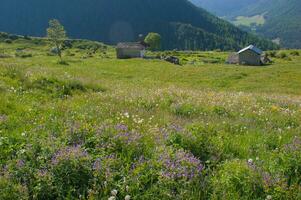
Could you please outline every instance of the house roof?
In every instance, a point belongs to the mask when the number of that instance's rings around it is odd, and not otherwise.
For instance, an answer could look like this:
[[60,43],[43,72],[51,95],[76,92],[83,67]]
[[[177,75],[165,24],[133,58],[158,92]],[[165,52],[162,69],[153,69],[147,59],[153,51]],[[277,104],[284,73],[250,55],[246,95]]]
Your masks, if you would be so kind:
[[118,43],[117,45],[117,48],[121,48],[132,49],[137,49],[141,50],[145,49],[145,46],[140,43],[134,42],[126,42],[122,43]]
[[264,52],[263,51],[253,45],[249,45],[251,46],[246,47],[243,49],[242,49],[237,53],[239,54],[248,50],[250,50],[258,54],[259,55],[260,55]]

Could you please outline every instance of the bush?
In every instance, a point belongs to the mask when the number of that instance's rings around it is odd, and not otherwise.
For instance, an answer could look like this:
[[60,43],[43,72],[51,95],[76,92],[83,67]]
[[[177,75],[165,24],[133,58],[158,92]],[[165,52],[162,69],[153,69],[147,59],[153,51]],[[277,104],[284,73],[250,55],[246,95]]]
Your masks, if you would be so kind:
[[250,200],[255,199],[265,199],[266,196],[264,192],[264,186],[262,178],[259,173],[255,171],[249,167],[246,161],[241,161],[236,160],[232,161],[228,161],[223,164],[218,171],[212,178],[211,183],[212,192],[211,199],[248,199]]
[[273,58],[277,56],[277,52],[275,51],[271,51],[267,53],[267,55]]
[[0,199],[4,200],[17,199],[23,200],[28,199],[28,192],[26,187],[20,184],[16,184],[11,181],[8,177],[2,176],[2,174],[1,173],[0,180]]
[[8,44],[11,44],[12,42],[12,40],[10,39],[5,39],[4,42]]
[[24,73],[20,68],[19,66],[13,65],[6,65],[5,68],[5,70],[3,74],[6,77],[8,77],[12,79],[16,79],[22,82],[26,80],[25,74]]
[[50,94],[54,97],[59,97],[72,96],[74,92],[78,91],[82,92],[86,92],[87,90],[87,88],[81,83],[75,80],[63,81],[58,80],[54,78],[39,78],[31,83],[31,84],[27,86],[29,90],[30,89],[38,89],[44,91],[48,94]]
[[58,63],[60,65],[69,65],[67,61],[63,60],[59,60]]
[[207,127],[207,128],[204,127],[200,125],[193,125],[192,127],[188,127],[188,130],[184,130],[180,131],[174,130],[171,131],[167,140],[167,144],[172,146],[176,148],[181,148],[190,152],[204,162],[208,161],[212,162],[213,165],[220,161],[222,158],[222,153],[220,149],[216,143],[214,139],[217,133],[213,130]]
[[277,57],[281,59],[287,58],[288,56],[286,52],[278,52]]
[[72,40],[65,40],[63,44],[63,49],[65,49],[72,48],[73,44],[72,45]]
[[92,161],[88,153],[79,146],[69,147],[60,149],[53,157],[51,163],[52,167],[51,169],[51,173],[53,176],[53,185],[58,195],[58,198],[65,199],[66,197],[71,198],[71,197],[76,198],[80,196],[86,197],[88,194],[88,189],[91,183],[90,181],[93,176],[91,165],[92,167]]
[[33,57],[33,55],[31,53],[23,51],[17,51],[15,54],[16,57],[25,58]]
[[20,38],[18,35],[15,35],[11,34],[7,37],[12,40],[16,40]]
[[9,34],[8,34],[4,32],[0,32],[0,39],[7,39]]
[[298,51],[293,51],[289,53],[291,54],[289,55],[295,56],[299,56],[300,55]]
[[25,40],[31,40],[31,37],[30,37],[26,35],[23,37]]
[[198,114],[199,110],[200,109],[195,106],[191,104],[175,104],[171,106],[171,112],[176,115],[180,117],[192,117],[194,115]]

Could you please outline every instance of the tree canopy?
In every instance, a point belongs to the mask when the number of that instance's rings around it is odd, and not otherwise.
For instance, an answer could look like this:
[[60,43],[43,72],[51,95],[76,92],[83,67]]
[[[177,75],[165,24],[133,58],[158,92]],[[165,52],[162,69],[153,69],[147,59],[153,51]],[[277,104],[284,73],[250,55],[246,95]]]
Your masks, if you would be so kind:
[[62,54],[61,56],[62,45],[65,39],[67,39],[66,31],[65,30],[63,26],[58,20],[54,19],[53,19],[49,21],[49,27],[47,30],[47,36],[53,43],[55,45],[58,56],[61,58]]
[[160,50],[161,46],[161,36],[160,34],[151,32],[151,33],[148,34],[145,39],[145,43],[149,44],[150,45],[150,49],[153,50]]

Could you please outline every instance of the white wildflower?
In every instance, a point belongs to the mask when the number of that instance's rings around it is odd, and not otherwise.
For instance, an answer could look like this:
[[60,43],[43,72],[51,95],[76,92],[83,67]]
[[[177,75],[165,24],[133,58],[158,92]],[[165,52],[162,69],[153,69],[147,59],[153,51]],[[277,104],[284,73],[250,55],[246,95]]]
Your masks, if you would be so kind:
[[114,190],[111,191],[111,195],[113,196],[117,196],[118,192],[115,188]]
[[270,195],[269,194],[266,198],[266,200],[272,200],[272,196]]
[[125,115],[124,116],[127,118],[131,117],[130,116],[128,112],[127,112],[123,114]]
[[25,149],[21,149],[20,152],[20,154],[23,154],[27,151]]
[[116,197],[114,196],[112,196],[107,199],[109,200],[116,200]]
[[130,200],[131,198],[131,196],[130,195],[126,195],[125,198],[125,200]]

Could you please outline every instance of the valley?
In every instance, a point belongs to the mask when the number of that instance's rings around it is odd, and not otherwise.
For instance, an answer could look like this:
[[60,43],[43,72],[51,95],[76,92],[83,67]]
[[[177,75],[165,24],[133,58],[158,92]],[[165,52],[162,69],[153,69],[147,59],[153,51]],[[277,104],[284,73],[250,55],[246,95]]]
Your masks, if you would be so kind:
[[169,54],[179,57],[181,65],[175,65],[158,59],[117,59],[114,47],[97,42],[82,40],[69,41],[70,46],[63,51],[63,62],[58,62],[58,57],[49,52],[52,46],[45,38],[35,38],[25,37],[10,41],[0,42],[0,187],[0,199],[118,199],[214,199],[218,198],[235,199],[264,199],[272,197],[283,199],[289,196],[296,200],[300,194],[300,156],[301,78],[300,51],[292,50],[270,51],[272,64],[260,67],[232,65],[224,64],[230,52],[206,51],[181,51],[147,52],[148,57],[158,54]]

